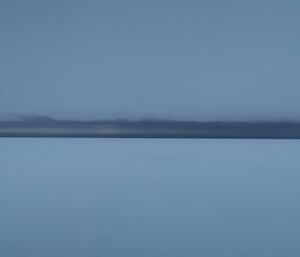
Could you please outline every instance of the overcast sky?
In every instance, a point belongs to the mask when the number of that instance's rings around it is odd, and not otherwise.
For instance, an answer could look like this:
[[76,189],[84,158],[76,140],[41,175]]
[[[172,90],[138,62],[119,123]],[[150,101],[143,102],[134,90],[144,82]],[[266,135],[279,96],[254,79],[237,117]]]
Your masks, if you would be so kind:
[[13,114],[39,114],[57,117],[96,118],[161,118],[207,120],[300,119],[300,2],[289,0],[218,0],[195,1],[157,0],[146,1],[138,0],[94,0],[90,1],[42,0],[0,0],[0,115]]

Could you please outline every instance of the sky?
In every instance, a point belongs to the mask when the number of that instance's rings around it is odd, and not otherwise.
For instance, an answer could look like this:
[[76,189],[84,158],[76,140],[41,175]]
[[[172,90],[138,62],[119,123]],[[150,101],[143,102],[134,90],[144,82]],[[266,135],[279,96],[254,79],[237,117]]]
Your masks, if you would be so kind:
[[291,0],[229,0],[225,1],[203,0],[154,0],[150,1],[92,0],[81,1],[53,0],[0,0],[0,117],[19,114],[47,115],[59,118],[126,118],[130,119],[151,118],[160,118],[194,120],[300,120],[300,29],[300,2]]

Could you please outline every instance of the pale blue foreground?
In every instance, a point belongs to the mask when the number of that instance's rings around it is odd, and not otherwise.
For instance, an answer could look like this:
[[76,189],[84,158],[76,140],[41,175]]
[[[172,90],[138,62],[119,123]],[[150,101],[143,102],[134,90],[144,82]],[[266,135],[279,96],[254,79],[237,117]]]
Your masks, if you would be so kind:
[[300,185],[300,141],[244,140],[166,140],[116,139],[0,139],[0,256],[7,257],[54,257],[73,257],[118,256],[139,257],[238,256],[248,257],[300,256]]

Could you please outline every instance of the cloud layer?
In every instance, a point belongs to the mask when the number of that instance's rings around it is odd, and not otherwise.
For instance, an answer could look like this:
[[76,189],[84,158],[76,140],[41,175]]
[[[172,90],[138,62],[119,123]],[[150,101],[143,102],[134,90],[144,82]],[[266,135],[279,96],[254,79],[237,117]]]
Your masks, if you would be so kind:
[[300,77],[298,69],[300,63],[299,4],[291,1],[203,1],[85,1],[70,3],[66,1],[0,1],[0,35],[1,41],[0,56],[0,115],[15,114],[38,114],[56,117],[89,118],[161,118],[205,120],[300,120]]

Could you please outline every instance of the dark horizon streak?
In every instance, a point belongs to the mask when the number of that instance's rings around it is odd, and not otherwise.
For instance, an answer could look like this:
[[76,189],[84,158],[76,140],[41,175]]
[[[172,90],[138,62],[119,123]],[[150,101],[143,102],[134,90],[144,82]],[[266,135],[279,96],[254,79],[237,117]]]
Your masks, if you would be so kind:
[[29,122],[11,123],[0,123],[0,137],[13,137],[42,138],[159,138],[161,139],[166,138],[213,138],[220,139],[224,138],[233,139],[300,139],[300,123],[254,123],[240,122],[226,123],[222,122],[216,123],[194,122],[196,123],[180,122],[124,122],[100,122],[96,123],[78,122],[69,122],[33,123]]
[[99,139],[103,138],[103,139],[107,138],[116,139],[170,139],[249,139],[256,140],[254,139],[261,140],[299,140],[300,138],[299,136],[295,137],[283,136],[269,136],[271,137],[263,136],[255,136],[257,135],[249,136],[238,136],[233,135],[233,136],[227,135],[229,136],[217,135],[213,136],[209,135],[190,135],[192,136],[182,134],[178,135],[153,135],[149,134],[145,135],[120,134],[108,135],[103,135],[97,134],[99,135],[85,134],[76,135],[70,134],[24,134],[20,133],[16,134],[4,134],[0,133],[0,138],[52,138],[52,139],[56,138],[60,139],[65,138],[70,138],[68,139],[75,138],[73,139],[80,138],[90,138]]

